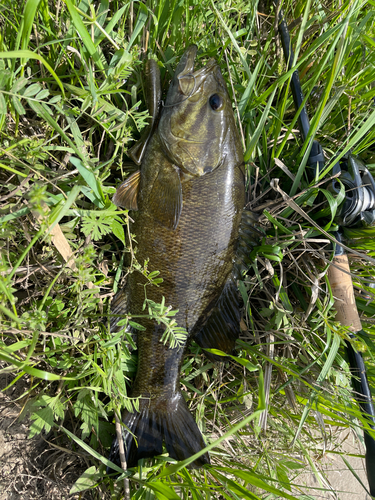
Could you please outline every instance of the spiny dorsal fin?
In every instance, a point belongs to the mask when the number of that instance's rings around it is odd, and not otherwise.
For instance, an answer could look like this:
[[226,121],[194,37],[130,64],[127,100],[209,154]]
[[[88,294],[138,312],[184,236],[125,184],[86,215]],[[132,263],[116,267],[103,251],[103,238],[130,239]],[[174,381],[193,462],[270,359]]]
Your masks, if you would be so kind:
[[147,104],[150,117],[149,123],[143,132],[141,138],[128,150],[127,154],[137,165],[141,164],[147,145],[154,131],[159,114],[161,98],[162,92],[161,93],[160,71],[157,62],[151,59],[147,61],[145,71],[145,91]]
[[112,199],[113,203],[118,206],[131,210],[138,210],[137,199],[138,194],[140,185],[140,178],[141,172],[138,170],[121,183]]

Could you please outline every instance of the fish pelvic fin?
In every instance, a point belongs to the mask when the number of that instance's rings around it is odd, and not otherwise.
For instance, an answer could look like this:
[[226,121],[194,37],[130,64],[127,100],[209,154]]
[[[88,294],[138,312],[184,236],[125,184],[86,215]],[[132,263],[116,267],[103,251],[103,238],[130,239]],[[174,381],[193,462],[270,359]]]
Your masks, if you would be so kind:
[[[125,457],[128,468],[135,467],[140,459],[154,457],[163,453],[163,441],[170,457],[180,461],[186,459],[200,451],[206,446],[201,433],[180,391],[167,401],[163,398],[162,400],[142,399],[140,405],[140,411],[131,413],[125,410],[122,418],[123,424],[122,436],[124,441]],[[120,467],[119,446],[117,436],[113,442],[108,459]],[[188,466],[196,469],[210,462],[210,456],[206,452]],[[107,468],[107,474],[113,471]]]

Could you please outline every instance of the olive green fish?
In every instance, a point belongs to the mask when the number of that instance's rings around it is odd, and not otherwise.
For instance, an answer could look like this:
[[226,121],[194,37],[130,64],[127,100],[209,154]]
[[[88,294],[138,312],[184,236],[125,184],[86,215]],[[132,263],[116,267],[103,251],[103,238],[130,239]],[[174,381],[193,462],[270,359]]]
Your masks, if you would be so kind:
[[[132,397],[140,397],[140,411],[132,413],[125,411],[123,415],[123,437],[128,468],[136,466],[139,459],[158,455],[163,452],[163,441],[170,456],[178,460],[186,459],[205,447],[204,440],[187,406],[179,386],[180,371],[186,345],[192,337],[202,347],[219,349],[228,353],[232,351],[239,332],[239,300],[233,269],[240,220],[245,198],[243,151],[235,123],[231,102],[217,62],[211,58],[203,68],[194,71],[197,46],[190,46],[178,64],[164,104],[159,114],[161,96],[158,69],[155,61],[148,61],[146,70],[151,86],[148,90],[148,100],[152,119],[140,142],[131,151],[134,160],[141,163],[140,172],[135,173],[118,188],[113,201],[118,205],[139,210],[133,213],[134,223],[131,228],[136,240],[136,258],[142,265],[148,259],[148,271],[158,270],[163,280],[160,286],[146,286],[147,298],[159,304],[165,297],[165,304],[179,310],[175,317],[179,327],[185,328],[188,334],[184,348],[171,348],[160,341],[165,328],[150,319],[140,321],[145,330],[137,335],[138,361],[137,375],[131,392]],[[137,271],[129,275],[125,290],[114,299],[111,312],[117,315],[125,313],[141,314],[145,298],[145,278]],[[120,465],[118,443],[115,439],[110,452],[110,460]],[[192,464],[195,468],[210,462],[207,452]]]

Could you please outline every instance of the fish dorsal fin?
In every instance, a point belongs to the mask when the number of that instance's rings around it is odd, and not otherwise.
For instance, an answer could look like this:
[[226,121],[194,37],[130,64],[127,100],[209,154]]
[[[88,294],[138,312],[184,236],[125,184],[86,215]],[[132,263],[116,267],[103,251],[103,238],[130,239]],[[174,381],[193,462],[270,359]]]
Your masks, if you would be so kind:
[[118,206],[131,210],[138,210],[137,199],[138,194],[140,185],[140,178],[141,174],[140,170],[138,170],[121,183],[112,199],[113,203]]
[[174,230],[177,228],[182,209],[183,200],[182,199],[182,189],[179,171],[177,168],[171,165],[169,168],[164,168],[160,170],[154,182],[149,198],[149,204],[153,211],[153,215],[159,223],[168,228]]
[[144,130],[141,137],[127,152],[128,156],[138,165],[141,164],[147,145],[155,129],[159,114],[162,93],[161,90],[160,71],[158,65],[155,60],[151,59],[147,61],[145,71],[145,91],[147,104],[150,117],[148,126]]
[[[241,302],[239,292],[233,276],[231,276],[226,283],[220,296],[215,305],[210,312],[208,317],[200,329],[195,336],[194,339],[201,348],[217,349],[226,353],[231,354],[234,349],[236,341],[240,333],[240,314]],[[226,358],[208,352],[204,352],[208,357],[215,361],[224,361]]]

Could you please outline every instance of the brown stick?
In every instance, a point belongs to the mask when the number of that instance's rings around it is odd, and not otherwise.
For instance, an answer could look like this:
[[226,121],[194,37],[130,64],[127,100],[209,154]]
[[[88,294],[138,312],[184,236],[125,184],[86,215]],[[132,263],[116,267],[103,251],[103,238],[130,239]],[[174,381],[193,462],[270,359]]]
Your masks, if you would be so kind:
[[335,256],[328,270],[328,278],[331,286],[335,301],[334,306],[337,312],[335,319],[343,325],[348,327],[351,331],[356,332],[360,331],[362,327],[355,301],[352,279],[350,273],[349,261],[347,255],[343,255],[339,256]]

